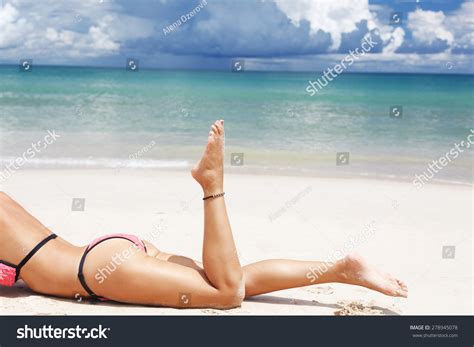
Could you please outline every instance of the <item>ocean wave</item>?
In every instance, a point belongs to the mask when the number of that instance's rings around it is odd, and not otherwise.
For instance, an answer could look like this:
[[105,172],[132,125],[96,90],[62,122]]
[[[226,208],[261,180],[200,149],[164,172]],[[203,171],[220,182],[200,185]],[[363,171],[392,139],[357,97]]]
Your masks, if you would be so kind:
[[[19,158],[13,157],[0,157],[0,173],[7,171],[16,171],[19,169],[133,169],[165,169],[176,170],[189,169],[191,166],[191,161],[184,159],[177,159],[173,160],[163,159],[143,159],[109,158],[72,158],[68,157],[54,158],[35,158],[29,159],[20,166],[13,163]],[[381,170],[375,169],[371,171],[367,171],[360,168],[343,172],[327,166],[322,166],[317,168],[300,165],[291,165],[262,163],[258,165],[254,164],[246,164],[245,167],[236,167],[228,166],[229,173],[252,174],[261,174],[275,176],[293,176],[297,177],[301,176],[342,179],[367,179],[386,180],[402,182],[412,182],[415,176],[411,172],[403,171],[388,173]],[[431,183],[462,185],[473,186],[471,176],[467,177],[456,175],[451,177],[433,177]]]
[[[114,168],[147,169],[166,168],[173,169],[186,168],[190,166],[190,163],[186,160],[174,160],[140,159],[99,158],[33,158],[28,160],[20,167],[29,168]],[[0,159],[0,165],[5,169],[13,164],[16,158],[14,157],[5,157]]]

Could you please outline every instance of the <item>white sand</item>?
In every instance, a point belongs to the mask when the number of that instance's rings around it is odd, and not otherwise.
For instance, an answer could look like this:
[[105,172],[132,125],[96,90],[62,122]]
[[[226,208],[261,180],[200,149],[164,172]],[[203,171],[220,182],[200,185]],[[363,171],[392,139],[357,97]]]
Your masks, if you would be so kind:
[[[368,222],[373,221],[375,233],[357,245],[356,250],[372,263],[408,282],[410,293],[408,299],[396,299],[359,287],[331,284],[288,290],[260,296],[244,302],[241,308],[227,311],[176,309],[134,306],[111,303],[88,303],[42,296],[29,291],[21,281],[13,288],[0,287],[0,314],[39,314],[66,315],[89,314],[118,315],[202,315],[274,315],[297,314],[323,315],[344,314],[432,314],[449,315],[472,314],[473,290],[472,253],[472,187],[448,185],[429,185],[417,190],[411,184],[388,181],[331,179],[299,177],[257,176],[228,174],[226,178],[226,200],[242,264],[268,258],[324,259],[347,243],[350,236],[360,234]],[[117,232],[134,233],[149,240],[163,250],[200,259],[202,240],[202,206],[200,190],[188,173],[163,171],[64,170],[26,170],[17,173],[4,185],[4,189],[51,229],[75,244],[86,244],[96,236]],[[72,198],[86,198],[85,212],[71,212]],[[455,259],[442,259],[443,245],[456,245]]]

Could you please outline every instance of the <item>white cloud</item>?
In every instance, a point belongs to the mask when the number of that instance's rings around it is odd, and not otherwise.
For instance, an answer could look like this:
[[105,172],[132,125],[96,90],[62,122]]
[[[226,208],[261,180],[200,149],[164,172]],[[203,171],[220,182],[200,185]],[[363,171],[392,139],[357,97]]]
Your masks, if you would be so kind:
[[[277,5],[288,17],[296,25],[300,25],[301,21],[306,20],[310,23],[312,34],[319,30],[329,33],[332,39],[332,44],[330,50],[335,51],[340,47],[342,39],[342,35],[353,32],[358,29],[357,24],[364,20],[367,21],[367,29],[377,34],[380,38],[385,46],[382,53],[393,53],[403,44],[405,37],[405,32],[403,28],[389,25],[385,19],[391,9],[386,6],[380,5],[370,5],[367,0],[343,0],[337,1],[315,0],[302,0],[298,1],[290,0],[275,0]],[[378,19],[378,15],[382,15],[383,20]]]
[[61,45],[72,45],[74,40],[74,33],[70,31],[66,30],[58,31],[56,29],[52,28],[47,28],[46,31],[46,39],[50,41],[51,43]]
[[357,23],[367,20],[369,30],[374,29],[376,25],[372,14],[369,10],[369,5],[368,0],[340,0],[336,1],[318,0],[302,0],[298,1],[290,0],[274,0],[277,5],[295,25],[300,25],[300,21],[307,20],[310,24],[311,32],[315,34],[319,30],[330,33],[332,40],[331,50],[336,50],[340,47],[342,34],[349,33],[357,29]]
[[47,28],[46,31],[45,37],[49,42],[49,46],[62,53],[67,52],[65,56],[72,57],[95,57],[114,53],[118,51],[120,47],[119,44],[111,40],[107,34],[103,32],[101,26],[91,26],[87,34],[79,34],[79,33],[67,30],[57,30],[53,28]]
[[411,31],[415,42],[424,45],[431,45],[438,41],[444,41],[448,46],[446,51],[450,52],[453,48],[458,48],[466,50],[470,50],[474,49],[474,2],[470,1],[462,4],[459,9],[451,13],[446,14],[441,11],[427,11],[419,9],[408,14],[408,27]]
[[71,0],[66,3],[50,0],[37,1],[27,0],[13,0],[0,7],[0,46],[2,58],[16,60],[26,56],[31,57],[36,57],[53,62],[75,58],[80,59],[94,57],[108,56],[118,53],[124,41],[153,36],[153,24],[150,20],[134,17],[119,12],[120,8],[111,1],[87,0]]
[[19,13],[17,9],[10,4],[8,2],[4,7],[0,7],[0,49],[5,48],[17,46],[23,44],[23,38],[29,33],[33,31],[33,26],[24,19],[19,17]]
[[[70,0],[66,2],[54,0],[4,0],[0,10],[0,60],[8,62],[30,57],[40,64],[109,62],[129,54],[146,57],[149,61],[162,62],[155,57],[166,54],[180,59],[190,66],[206,56],[216,67],[231,56],[258,57],[292,68],[311,67],[311,59],[322,61],[327,57],[361,45],[356,41],[369,33],[382,43],[355,68],[377,63],[384,68],[393,68],[388,62],[394,62],[394,66],[422,67],[426,62],[431,66],[443,66],[445,59],[451,62],[462,61],[461,68],[465,67],[474,49],[474,1],[464,2],[456,10],[449,12],[416,9],[408,14],[402,26],[391,26],[388,20],[394,8],[386,4],[371,5],[368,0],[257,0],[237,2],[230,0],[211,1],[204,11],[174,33],[163,39],[162,27],[171,23],[192,8],[188,3],[171,0],[128,2],[121,0]],[[423,4],[423,8],[441,8]],[[439,51],[443,51],[449,56],[439,56]],[[297,57],[308,57],[309,61]],[[94,60],[88,58],[104,58]]]
[[453,34],[455,38],[454,43],[454,47],[464,48],[465,49],[474,48],[474,2],[466,2],[461,5],[460,9],[454,12],[446,18],[445,22],[447,26]]
[[114,52],[118,50],[120,46],[117,42],[112,41],[108,34],[104,31],[102,26],[93,26],[89,28],[88,37],[89,40],[86,40],[86,45],[90,43],[91,48],[100,52],[105,52],[110,53]]
[[445,41],[450,47],[454,40],[454,36],[445,25],[446,15],[441,11],[426,11],[419,8],[408,14],[408,22],[407,27],[411,30],[414,40],[420,43],[431,45],[437,40]]

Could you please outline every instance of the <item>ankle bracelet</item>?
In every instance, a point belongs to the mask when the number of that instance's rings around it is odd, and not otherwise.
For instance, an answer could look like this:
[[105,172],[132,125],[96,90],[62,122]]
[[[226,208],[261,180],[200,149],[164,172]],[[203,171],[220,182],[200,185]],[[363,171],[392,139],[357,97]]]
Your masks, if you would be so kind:
[[218,198],[219,197],[223,197],[225,194],[225,192],[221,192],[223,193],[214,194],[203,198],[204,201],[210,199]]

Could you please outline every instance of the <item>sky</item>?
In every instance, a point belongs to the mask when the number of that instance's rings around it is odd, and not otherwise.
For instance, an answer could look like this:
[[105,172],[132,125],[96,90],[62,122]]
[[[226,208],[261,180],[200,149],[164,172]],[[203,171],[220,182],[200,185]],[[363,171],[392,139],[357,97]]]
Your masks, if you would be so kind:
[[0,64],[18,64],[21,59],[32,59],[35,65],[124,66],[128,58],[138,60],[141,68],[186,69],[230,69],[232,59],[245,59],[245,70],[322,71],[340,61],[369,38],[376,43],[347,70],[357,72],[474,73],[474,1],[446,0],[238,0],[0,0]]

